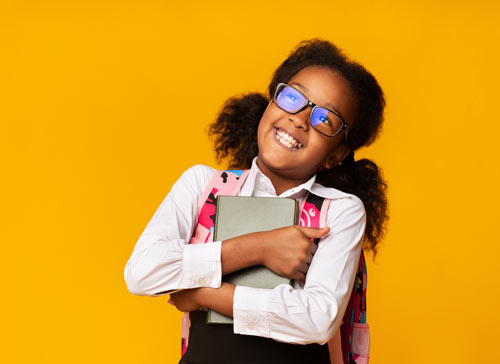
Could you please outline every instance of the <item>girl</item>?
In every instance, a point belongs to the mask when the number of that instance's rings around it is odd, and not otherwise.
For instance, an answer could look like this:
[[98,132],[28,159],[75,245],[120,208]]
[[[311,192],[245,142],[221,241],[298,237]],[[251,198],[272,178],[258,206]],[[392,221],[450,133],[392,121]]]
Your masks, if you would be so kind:
[[[360,65],[347,59],[337,47],[324,40],[314,39],[301,43],[275,72],[268,89],[268,97],[255,93],[229,99],[210,129],[219,161],[228,157],[230,168],[251,169],[239,192],[241,196],[291,197],[302,200],[310,193],[331,200],[328,210],[327,227],[321,229],[296,226],[240,236],[232,239],[204,244],[188,244],[197,224],[198,199],[216,170],[199,164],[187,170],[174,185],[139,239],[125,269],[125,281],[133,294],[155,296],[171,293],[171,302],[181,311],[190,313],[190,333],[187,351],[179,363],[331,363],[327,345],[339,329],[351,293],[362,248],[376,255],[378,245],[383,235],[387,218],[385,184],[376,165],[367,159],[355,161],[354,151],[375,141],[381,127],[385,103],[382,90],[373,76]],[[294,280],[294,285],[281,285],[272,290],[235,286],[221,281],[221,277],[237,270],[262,263],[273,271]],[[204,308],[212,309],[234,319],[234,325],[206,325]],[[321,238],[318,246],[310,241],[315,238]]]

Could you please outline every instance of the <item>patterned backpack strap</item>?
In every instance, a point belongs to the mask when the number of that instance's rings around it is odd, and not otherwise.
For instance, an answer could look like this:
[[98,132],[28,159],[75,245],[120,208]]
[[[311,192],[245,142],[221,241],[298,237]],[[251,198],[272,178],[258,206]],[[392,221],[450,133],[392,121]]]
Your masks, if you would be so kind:
[[341,328],[342,345],[344,364],[367,364],[369,359],[369,352],[370,342],[369,327],[366,321],[366,300],[367,278],[367,271],[364,253],[362,250],[358,267],[356,274],[353,290],[344,316],[344,323]]
[[[370,338],[369,337],[368,325],[366,322],[366,300],[367,272],[364,254],[362,250],[360,258],[353,288],[350,299],[343,318],[343,323],[338,333],[329,343],[329,347],[332,363],[336,364],[341,360],[346,364],[368,364]],[[301,207],[301,214],[300,225],[311,227],[325,227],[330,200],[322,198],[313,194],[309,194],[303,201]]]
[[313,194],[309,194],[304,200],[303,198],[300,208],[301,213],[300,218],[299,225],[309,227],[315,227],[317,228],[326,226],[326,217],[330,200],[317,196]]
[[[250,171],[248,170],[225,170],[220,171],[216,171],[198,200],[198,221],[193,235],[188,244],[205,243],[212,242],[215,219],[216,199],[217,195],[224,195],[233,196],[237,195]],[[184,313],[182,320],[181,356],[183,356],[187,349],[189,338],[190,319],[188,313]]]
[[[305,200],[304,198],[301,208],[301,216],[300,225],[319,228],[327,226],[326,221],[330,200],[319,197],[312,194],[309,194]],[[333,338],[329,341],[328,346],[330,357],[331,364],[340,364],[343,360],[343,351],[341,343],[340,329]],[[319,244],[319,239],[316,239],[316,244]]]
[[205,243],[212,241],[215,218],[216,198],[219,195],[224,195],[233,196],[237,195],[243,183],[248,175],[249,170],[232,170],[230,171],[217,171],[213,176],[209,182],[203,193],[200,197],[198,203],[198,222],[194,234],[189,243]]

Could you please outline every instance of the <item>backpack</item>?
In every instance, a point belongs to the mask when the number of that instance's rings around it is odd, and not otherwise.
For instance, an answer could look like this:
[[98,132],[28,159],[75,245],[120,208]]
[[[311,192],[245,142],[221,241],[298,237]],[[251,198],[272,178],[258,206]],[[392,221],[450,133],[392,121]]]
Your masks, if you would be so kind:
[[[366,296],[367,272],[363,250],[360,257],[358,269],[356,275],[353,290],[343,318],[343,322],[338,332],[328,343],[332,364],[356,364],[367,364],[369,357],[369,328],[366,322]],[[198,202],[198,222],[193,236],[189,242],[191,244],[212,242],[215,219],[216,201],[218,195],[236,196],[249,173],[249,170],[228,170],[216,172],[209,182]],[[302,202],[300,206],[300,226],[321,227],[326,226],[326,217],[330,200],[315,195],[309,194]],[[182,325],[181,356],[186,352],[188,344],[190,322],[188,312],[183,314]]]

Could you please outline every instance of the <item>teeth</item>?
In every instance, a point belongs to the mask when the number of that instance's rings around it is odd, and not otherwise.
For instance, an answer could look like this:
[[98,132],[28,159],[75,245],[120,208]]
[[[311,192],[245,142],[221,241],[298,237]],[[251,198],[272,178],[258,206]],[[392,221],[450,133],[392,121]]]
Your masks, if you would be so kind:
[[276,134],[275,132],[278,141],[283,145],[291,149],[300,149],[304,146],[296,140],[291,136],[283,131],[278,129],[276,129]]

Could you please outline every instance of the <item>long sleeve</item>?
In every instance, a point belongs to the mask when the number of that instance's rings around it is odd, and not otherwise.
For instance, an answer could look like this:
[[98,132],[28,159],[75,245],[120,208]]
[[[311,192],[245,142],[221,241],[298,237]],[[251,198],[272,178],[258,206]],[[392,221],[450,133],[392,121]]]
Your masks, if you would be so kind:
[[366,216],[363,204],[357,197],[350,195],[350,197],[333,200],[329,209],[327,223],[331,230],[329,234],[321,240],[310,266],[303,289],[297,286],[281,285],[273,289],[259,289],[237,286],[235,291],[233,307],[234,319],[234,333],[252,335],[272,338],[278,341],[299,344],[319,343],[324,344],[332,338],[342,323],[342,318],[350,297],[359,260],[366,221]]
[[125,281],[130,292],[137,295],[156,296],[171,293],[176,290],[200,287],[208,287],[219,288],[221,283],[221,242],[202,244],[188,244],[193,231],[197,222],[197,207],[198,197],[203,191],[215,170],[206,166],[196,165],[185,172],[174,185],[155,213],[138,240],[124,270]]

